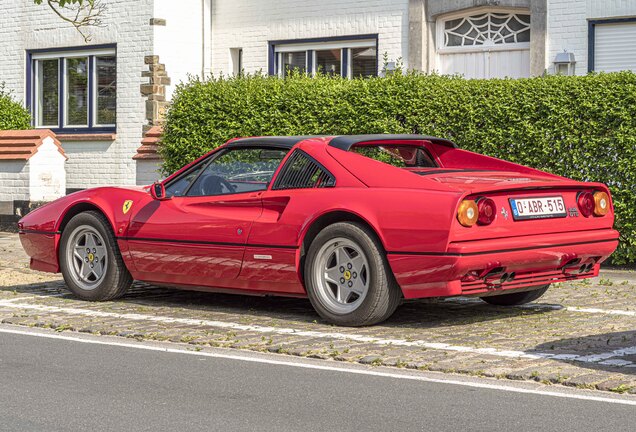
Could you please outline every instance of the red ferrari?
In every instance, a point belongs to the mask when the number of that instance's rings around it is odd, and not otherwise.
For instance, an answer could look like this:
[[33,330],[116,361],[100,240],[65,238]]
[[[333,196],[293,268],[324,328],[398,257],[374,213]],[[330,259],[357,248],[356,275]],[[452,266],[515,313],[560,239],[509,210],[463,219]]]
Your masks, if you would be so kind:
[[71,292],[85,300],[109,300],[123,295],[134,280],[198,290],[308,297],[318,314],[332,323],[353,326],[368,325],[386,320],[404,299],[474,295],[493,305],[520,305],[537,299],[554,283],[597,276],[600,265],[618,246],[618,234],[613,228],[614,215],[609,191],[604,184],[574,181],[520,165],[462,150],[446,139],[411,135],[365,135],[326,137],[262,137],[234,139],[150,187],[103,187],[76,192],[31,212],[19,222],[20,238],[35,270],[61,272]]

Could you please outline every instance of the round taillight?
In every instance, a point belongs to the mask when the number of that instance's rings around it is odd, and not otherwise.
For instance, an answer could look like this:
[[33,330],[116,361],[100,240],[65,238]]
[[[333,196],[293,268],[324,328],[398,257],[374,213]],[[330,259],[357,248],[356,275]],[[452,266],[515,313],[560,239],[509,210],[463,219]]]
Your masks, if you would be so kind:
[[496,210],[496,206],[493,200],[488,198],[482,198],[477,201],[478,211],[478,224],[483,225],[488,225],[492,223],[495,219],[497,214]]
[[595,216],[602,216],[606,215],[609,211],[610,204],[609,202],[609,198],[608,194],[604,192],[598,191],[593,194],[595,206],[594,211]]
[[477,222],[479,217],[479,213],[478,206],[476,202],[472,200],[463,200],[460,204],[458,209],[457,218],[461,225],[468,227],[474,226]]
[[580,213],[585,217],[590,217],[594,213],[595,205],[595,200],[593,194],[589,192],[580,192],[577,197],[577,202]]

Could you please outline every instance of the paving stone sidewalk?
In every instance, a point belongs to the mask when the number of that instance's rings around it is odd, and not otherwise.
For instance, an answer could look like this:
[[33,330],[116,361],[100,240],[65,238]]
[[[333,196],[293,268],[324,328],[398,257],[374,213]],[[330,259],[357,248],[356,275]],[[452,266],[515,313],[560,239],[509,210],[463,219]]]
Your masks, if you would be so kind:
[[362,363],[520,380],[534,380],[546,383],[636,394],[636,280],[630,272],[607,272],[591,282],[559,284],[530,307],[509,308],[493,307],[473,299],[418,301],[405,303],[388,322],[376,326],[363,328],[342,328],[326,324],[315,313],[306,299],[268,298],[182,291],[135,283],[133,289],[123,298],[113,302],[92,303],[76,300],[67,290],[60,276],[30,271],[15,234],[0,233],[0,321],[9,324],[53,328],[59,331],[76,331],[143,339],[167,340],[187,345],[195,350],[207,345],[255,350]]

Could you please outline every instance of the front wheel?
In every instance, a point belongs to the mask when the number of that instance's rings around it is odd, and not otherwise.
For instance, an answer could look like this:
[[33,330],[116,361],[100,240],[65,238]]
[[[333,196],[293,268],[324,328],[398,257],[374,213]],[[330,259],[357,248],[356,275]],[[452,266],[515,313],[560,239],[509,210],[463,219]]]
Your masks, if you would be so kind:
[[362,225],[348,222],[341,222],[328,226],[319,233],[310,246],[305,263],[305,282],[309,298],[315,310],[325,319],[337,325],[350,326],[361,326],[374,324],[386,320],[395,311],[401,300],[401,292],[391,273],[379,243],[372,232]]
[[509,294],[503,294],[491,296],[481,297],[483,301],[492,305],[505,306],[513,306],[522,305],[538,299],[547,291],[550,285],[545,285],[529,291],[511,293]]
[[63,231],[60,244],[59,260],[62,274],[69,289],[78,297],[85,300],[101,301],[114,299],[123,295],[132,283],[132,277],[125,266],[109,223],[103,215],[94,211],[80,213],[72,218]]

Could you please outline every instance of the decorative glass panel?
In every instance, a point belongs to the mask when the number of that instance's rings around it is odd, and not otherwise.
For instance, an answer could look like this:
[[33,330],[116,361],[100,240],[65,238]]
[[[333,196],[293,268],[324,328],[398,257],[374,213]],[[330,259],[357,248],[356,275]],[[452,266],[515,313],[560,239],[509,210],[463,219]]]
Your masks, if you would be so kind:
[[316,50],[316,71],[331,75],[341,75],[341,61],[342,49],[333,49],[331,50]]
[[447,21],[444,24],[444,47],[472,46],[486,46],[521,43],[530,41],[530,15],[526,14],[512,14],[490,12]]
[[303,73],[306,71],[306,50],[301,52],[286,52],[281,54],[282,58],[282,70],[283,76],[287,76],[290,71],[297,71]]
[[367,48],[355,48],[351,49],[352,78],[373,76],[377,75],[377,51],[375,47],[369,47]]
[[80,58],[70,58],[66,59],[66,124],[70,126],[88,126],[88,60],[86,56]]
[[57,127],[59,116],[59,63],[58,59],[53,59],[49,60],[41,60],[37,62],[37,91],[36,95],[37,99],[37,126],[42,126]]
[[116,123],[116,58],[112,56],[104,57],[95,57],[97,84],[96,82],[97,98],[96,124],[101,125],[112,125]]

